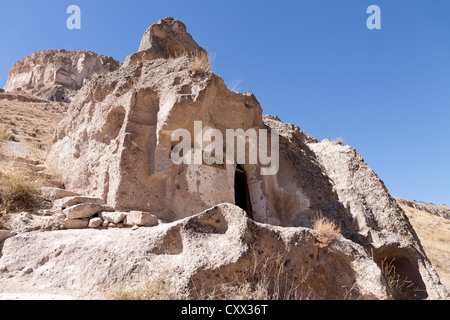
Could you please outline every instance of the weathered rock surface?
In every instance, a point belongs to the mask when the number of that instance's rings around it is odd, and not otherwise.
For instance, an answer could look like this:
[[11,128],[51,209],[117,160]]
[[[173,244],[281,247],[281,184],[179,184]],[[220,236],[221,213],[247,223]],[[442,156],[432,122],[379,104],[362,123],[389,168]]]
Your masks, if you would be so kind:
[[60,215],[46,216],[36,215],[26,212],[22,212],[18,213],[5,215],[0,215],[0,228],[8,230],[14,234],[18,234],[35,231],[46,231],[62,229],[64,225],[63,221],[64,219],[64,215]]
[[429,213],[446,219],[450,219],[450,208],[446,205],[438,205],[431,203],[426,203],[408,200],[400,198],[394,197],[395,200],[401,205],[407,206],[418,210],[424,211]]
[[[228,171],[200,165],[192,166],[175,166],[169,157],[171,148],[171,132],[182,127],[193,131],[193,120],[185,114],[198,114],[205,125],[218,127],[225,132],[226,128],[241,127],[245,129],[263,126],[259,104],[252,94],[230,93],[222,79],[210,73],[192,78],[189,66],[193,59],[188,56],[175,59],[159,59],[132,65],[91,81],[83,87],[69,108],[68,115],[60,124],[55,133],[54,145],[49,155],[49,161],[62,175],[64,185],[75,192],[104,199],[107,204],[120,211],[141,211],[150,212],[165,220],[171,221],[195,214],[216,204],[225,202],[234,203],[234,165],[230,165]],[[207,193],[208,189],[217,191],[211,198]],[[197,171],[201,171],[201,179],[196,178]],[[206,177],[216,175],[214,182]],[[262,192],[257,184],[257,192]],[[224,103],[230,104],[225,109]],[[255,179],[259,173],[255,171]]]
[[308,147],[314,152],[318,161],[332,182],[334,191],[354,224],[348,229],[355,232],[349,236],[353,241],[362,244],[371,255],[380,267],[385,262],[392,262],[402,279],[408,279],[414,282],[422,292],[430,293],[429,288],[433,288],[438,297],[447,298],[448,294],[427,257],[417,236],[408,219],[397,203],[390,195],[383,182],[364,161],[356,150],[348,146],[341,145],[327,139],[319,143],[309,143]]
[[117,61],[110,57],[101,55],[88,51],[78,51],[56,50],[51,49],[34,53],[15,63],[10,71],[8,79],[4,89],[8,92],[19,91],[23,91],[44,99],[54,101],[62,101],[69,102],[80,88],[90,79],[97,75],[101,75],[119,68],[121,64]]
[[66,208],[63,212],[65,215],[69,220],[87,218],[92,216],[96,214],[102,210],[102,206],[100,205],[88,203],[81,203],[83,204],[78,204],[71,207]]
[[138,52],[130,55],[126,59],[124,65],[127,66],[132,63],[141,62],[147,60],[152,60],[161,58],[166,59],[173,58],[181,55],[194,54],[198,55],[205,54],[207,52],[195,42],[190,34],[186,32],[186,27],[183,22],[172,18],[167,18],[159,21],[147,29],[142,38]]
[[116,283],[142,283],[143,279],[160,274],[169,275],[172,287],[182,296],[194,296],[200,292],[194,288],[208,290],[219,289],[222,283],[238,282],[247,277],[245,270],[252,269],[255,261],[268,262],[274,260],[274,253],[281,253],[280,260],[284,267],[286,279],[294,280],[300,285],[298,295],[318,299],[342,299],[346,298],[385,299],[389,293],[380,271],[369,255],[358,245],[340,235],[329,247],[320,249],[311,230],[304,228],[285,228],[257,223],[247,218],[245,212],[235,206],[224,204],[183,220],[150,228],[101,230],[93,229],[27,233],[8,239],[4,243],[0,260],[0,292],[7,290],[8,281],[15,281],[32,283],[36,290],[47,288],[62,288],[84,294],[104,290]]
[[68,197],[76,196],[80,196],[82,195],[67,190],[65,189],[50,187],[43,187],[41,188],[42,196],[43,198],[47,200],[52,202],[56,200]]

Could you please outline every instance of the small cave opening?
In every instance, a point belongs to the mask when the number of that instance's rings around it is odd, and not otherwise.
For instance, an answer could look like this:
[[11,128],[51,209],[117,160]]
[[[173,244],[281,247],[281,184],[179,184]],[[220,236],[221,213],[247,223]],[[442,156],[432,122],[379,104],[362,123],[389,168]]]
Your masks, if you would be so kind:
[[403,250],[395,249],[397,250],[391,250],[377,254],[375,258],[375,261],[380,268],[394,299],[399,300],[422,300],[427,298],[428,294],[426,288],[419,271],[418,261],[414,259]]
[[246,174],[244,169],[239,165],[237,165],[235,173],[235,186],[234,190],[235,194],[235,204],[246,212],[249,218],[253,219],[253,215],[250,197]]

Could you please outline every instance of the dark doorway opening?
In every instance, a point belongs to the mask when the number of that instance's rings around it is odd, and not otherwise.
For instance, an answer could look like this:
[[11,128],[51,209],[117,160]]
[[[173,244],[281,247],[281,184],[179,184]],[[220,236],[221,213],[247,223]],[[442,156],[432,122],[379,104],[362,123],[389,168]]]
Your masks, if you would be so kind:
[[246,175],[244,169],[239,165],[237,165],[235,176],[235,204],[244,210],[251,219],[253,219],[253,216],[249,192]]

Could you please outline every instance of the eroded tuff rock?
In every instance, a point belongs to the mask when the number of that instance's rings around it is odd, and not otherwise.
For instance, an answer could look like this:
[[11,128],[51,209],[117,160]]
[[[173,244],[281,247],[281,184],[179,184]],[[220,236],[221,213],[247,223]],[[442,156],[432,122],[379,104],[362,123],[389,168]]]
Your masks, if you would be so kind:
[[390,195],[383,182],[365,162],[357,151],[349,146],[344,146],[326,139],[318,143],[309,143],[308,146],[315,154],[319,163],[332,182],[334,190],[347,215],[351,217],[354,225],[349,229],[354,231],[349,238],[365,247],[367,251],[371,253],[379,266],[391,262],[396,268],[402,279],[408,279],[418,285],[419,289],[424,295],[447,298],[449,294],[440,282],[439,278],[427,257],[419,240],[407,217],[394,199]]
[[148,228],[95,230],[91,229],[27,233],[5,240],[0,261],[0,292],[7,290],[10,281],[31,283],[36,291],[47,288],[49,294],[52,288],[57,288],[84,296],[108,289],[115,284],[140,286],[147,279],[160,275],[170,282],[170,287],[177,291],[180,297],[195,297],[202,291],[219,293],[221,284],[240,284],[251,276],[248,272],[253,269],[255,262],[282,265],[284,272],[279,282],[281,291],[289,290],[294,282],[298,289],[298,297],[314,299],[385,299],[389,297],[389,291],[378,267],[363,248],[340,235],[329,247],[319,248],[314,234],[310,228],[285,228],[257,223],[248,218],[243,210],[230,204],[222,204],[199,214],[171,223]]
[[69,102],[80,88],[90,79],[96,75],[101,75],[119,68],[121,63],[108,56],[99,55],[89,51],[78,51],[56,50],[51,49],[34,53],[15,63],[10,71],[8,79],[4,89],[8,92],[19,91],[23,91],[44,99],[54,101],[62,101]]
[[[184,27],[172,19],[165,19],[150,28],[164,31],[146,34],[142,42],[144,51],[149,50],[156,53],[131,57],[122,68],[92,80],[82,88],[70,106],[67,115],[56,130],[49,160],[61,173],[66,187],[77,193],[100,198],[117,211],[139,211],[148,212],[165,221],[175,221],[193,216],[202,211],[222,203],[236,204],[236,192],[247,192],[247,214],[256,222],[266,224],[264,228],[280,231],[279,227],[292,227],[311,228],[316,217],[322,215],[339,224],[346,242],[354,249],[374,259],[378,274],[384,263],[394,265],[401,281],[413,281],[415,290],[404,289],[406,297],[440,299],[448,296],[408,220],[377,175],[370,169],[355,149],[325,140],[321,142],[300,130],[296,125],[284,123],[274,116],[262,116],[261,106],[253,94],[230,92],[221,78],[209,71],[193,72],[191,66],[194,60],[192,56],[173,57],[167,49],[178,33],[182,39],[187,34]],[[209,128],[219,129],[226,137],[226,129],[264,129],[279,133],[279,171],[272,175],[261,175],[262,164],[245,164],[238,168],[236,164],[226,164],[221,168],[200,164],[174,164],[169,156],[172,148],[171,134],[178,129],[185,129],[194,137],[194,121],[202,121],[203,131]],[[336,274],[330,268],[324,275],[326,283],[335,281]],[[245,173],[245,186],[238,186],[236,176],[240,171]],[[202,228],[204,241],[210,241],[208,228]],[[301,269],[303,265],[299,259],[293,268]],[[338,257],[327,262],[331,265],[340,261]],[[157,40],[156,34],[166,41]]]
[[127,66],[130,64],[147,60],[152,60],[160,58],[167,59],[183,55],[192,54],[197,55],[206,54],[206,51],[197,44],[193,39],[191,35],[187,32],[186,27],[183,22],[172,18],[167,18],[158,21],[158,23],[154,24],[147,29],[142,38],[138,52],[130,55],[126,59],[124,65]]

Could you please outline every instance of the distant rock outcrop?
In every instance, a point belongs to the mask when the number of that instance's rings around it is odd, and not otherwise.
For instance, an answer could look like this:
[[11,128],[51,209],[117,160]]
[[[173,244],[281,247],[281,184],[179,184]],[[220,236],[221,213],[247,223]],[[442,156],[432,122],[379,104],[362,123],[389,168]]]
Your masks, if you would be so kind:
[[8,79],[4,89],[8,92],[19,91],[23,91],[47,100],[63,102],[70,102],[73,97],[80,88],[90,79],[94,76],[103,74],[118,69],[121,65],[121,63],[108,56],[99,55],[90,51],[78,51],[56,50],[51,49],[34,53],[15,63],[10,71]]
[[396,197],[395,196],[395,200],[401,205],[407,206],[415,209],[427,212],[433,215],[441,217],[450,220],[450,207],[449,207],[445,205],[438,205],[431,203],[427,203],[415,201],[408,200]]

